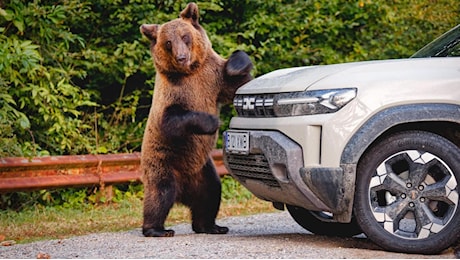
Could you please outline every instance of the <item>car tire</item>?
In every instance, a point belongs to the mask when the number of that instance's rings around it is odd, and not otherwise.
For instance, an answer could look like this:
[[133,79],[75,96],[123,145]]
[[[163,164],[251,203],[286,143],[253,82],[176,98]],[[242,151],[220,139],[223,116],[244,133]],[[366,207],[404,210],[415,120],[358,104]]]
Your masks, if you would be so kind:
[[305,229],[315,234],[320,235],[343,237],[350,237],[363,233],[353,217],[352,222],[348,223],[332,222],[332,215],[326,212],[316,211],[311,211],[304,208],[290,205],[286,205],[288,211],[294,220],[301,226]]
[[368,238],[386,250],[405,253],[434,254],[438,253],[457,241],[460,235],[460,223],[459,190],[458,184],[460,180],[460,148],[443,137],[426,131],[407,131],[394,134],[384,138],[370,148],[363,156],[358,165],[354,206],[354,213],[358,223]]

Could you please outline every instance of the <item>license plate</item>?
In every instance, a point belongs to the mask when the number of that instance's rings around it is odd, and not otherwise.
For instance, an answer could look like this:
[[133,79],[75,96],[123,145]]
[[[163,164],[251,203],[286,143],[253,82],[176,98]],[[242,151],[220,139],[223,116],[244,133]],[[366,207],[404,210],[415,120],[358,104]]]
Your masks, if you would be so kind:
[[241,132],[227,131],[225,134],[225,147],[226,151],[231,153],[248,154],[249,152],[249,133],[247,132]]

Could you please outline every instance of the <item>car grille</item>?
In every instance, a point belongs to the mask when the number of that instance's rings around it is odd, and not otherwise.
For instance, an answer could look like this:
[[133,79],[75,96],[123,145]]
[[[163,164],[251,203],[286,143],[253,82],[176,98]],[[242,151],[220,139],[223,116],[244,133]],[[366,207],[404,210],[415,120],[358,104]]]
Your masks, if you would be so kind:
[[266,157],[262,154],[239,155],[235,154],[226,154],[228,166],[233,175],[239,179],[242,183],[248,179],[255,180],[262,182],[266,185],[273,187],[280,187],[278,182],[272,174]]
[[273,106],[274,102],[274,95],[270,94],[263,94],[259,95],[236,95],[233,101],[233,106],[234,104],[235,109],[240,117],[275,117]]

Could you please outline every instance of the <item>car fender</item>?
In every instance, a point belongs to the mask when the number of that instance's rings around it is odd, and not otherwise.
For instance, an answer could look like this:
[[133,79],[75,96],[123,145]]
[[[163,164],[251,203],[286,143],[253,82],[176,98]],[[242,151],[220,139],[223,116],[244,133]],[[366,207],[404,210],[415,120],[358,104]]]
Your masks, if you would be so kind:
[[368,120],[354,133],[345,146],[341,156],[340,164],[357,164],[362,155],[369,146],[380,136],[389,129],[395,126],[407,123],[435,121],[439,122],[443,121],[448,122],[452,122],[460,124],[460,105],[453,104],[431,103],[427,104],[421,103],[419,104],[415,104],[401,105],[387,108],[375,114]]
[[412,104],[395,106],[383,110],[375,114],[360,127],[352,136],[347,143],[342,153],[340,167],[343,171],[343,177],[340,181],[340,187],[342,192],[340,201],[343,205],[342,213],[333,217],[340,222],[347,222],[351,220],[354,197],[356,174],[357,165],[361,157],[369,146],[388,130],[393,127],[406,123],[434,121],[441,122],[452,122],[460,124],[460,105],[436,103],[428,104]]

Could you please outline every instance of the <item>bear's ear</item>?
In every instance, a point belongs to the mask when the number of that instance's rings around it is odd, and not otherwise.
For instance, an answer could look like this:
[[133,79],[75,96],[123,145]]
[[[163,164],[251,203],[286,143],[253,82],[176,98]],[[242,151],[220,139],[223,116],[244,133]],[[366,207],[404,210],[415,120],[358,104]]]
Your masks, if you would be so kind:
[[159,26],[158,24],[142,24],[140,27],[140,32],[149,39],[152,43],[156,43],[157,34]]
[[180,17],[185,20],[190,20],[192,24],[192,25],[196,26],[199,25],[199,11],[198,7],[196,3],[190,2],[186,7],[180,14]]

